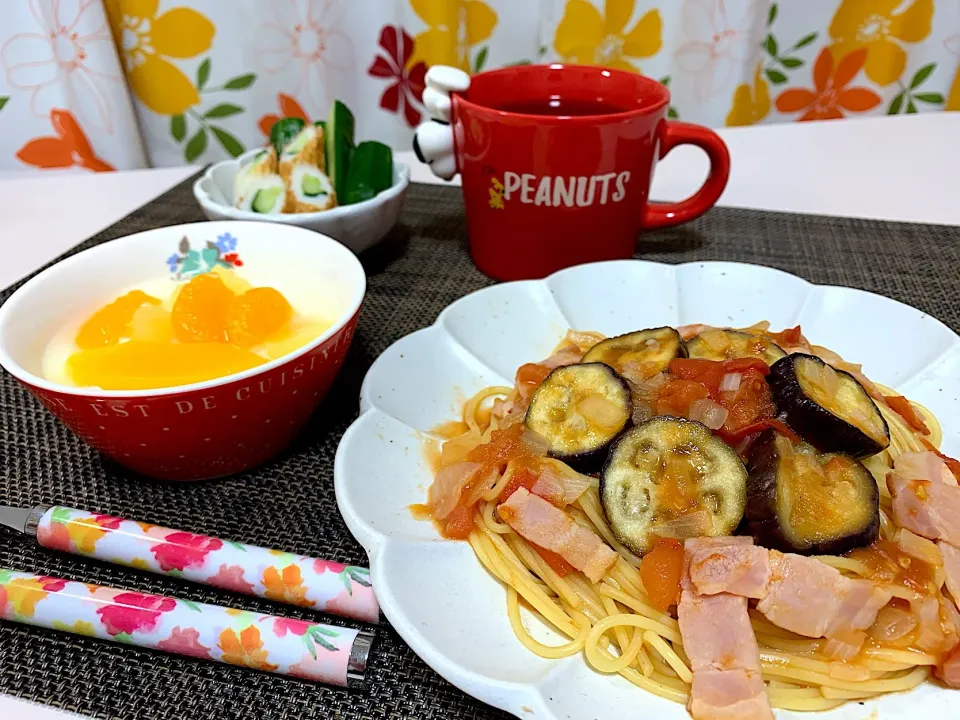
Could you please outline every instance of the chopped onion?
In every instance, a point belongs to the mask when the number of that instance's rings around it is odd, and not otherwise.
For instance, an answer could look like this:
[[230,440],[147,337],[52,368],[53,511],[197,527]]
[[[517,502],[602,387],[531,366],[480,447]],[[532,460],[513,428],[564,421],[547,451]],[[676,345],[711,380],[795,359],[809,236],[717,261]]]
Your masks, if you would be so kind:
[[909,530],[904,528],[899,531],[897,543],[901,551],[910,556],[934,566],[941,566],[943,563],[941,554],[939,549],[935,543],[914,533]]
[[428,492],[428,500],[427,505],[434,519],[444,519],[452,512],[458,503],[462,492],[474,477],[482,466],[479,462],[459,462],[442,468],[437,474]]
[[569,505],[576,501],[591,484],[591,478],[578,474],[561,474],[549,465],[545,465],[531,490],[535,494],[557,505]]
[[738,390],[740,386],[742,377],[741,373],[726,373],[722,379],[719,386],[719,390],[723,392],[734,392]]
[[723,351],[729,347],[730,341],[725,332],[721,330],[710,329],[703,332],[698,336],[713,350],[718,351]]
[[819,369],[819,380],[821,388],[826,392],[829,397],[836,397],[840,388],[840,379],[835,369],[825,362]]
[[885,606],[880,610],[874,623],[867,632],[870,637],[878,642],[888,644],[896,643],[914,632],[919,623],[917,617],[912,613],[901,608],[890,606]]
[[631,418],[634,425],[638,425],[650,419],[653,415],[653,409],[652,405],[642,400],[635,399],[632,404],[632,414]]
[[707,533],[713,528],[711,514],[706,510],[698,510],[675,519],[652,525],[649,531],[661,537],[681,539],[698,537]]
[[[872,677],[869,669],[861,665],[852,664],[844,662],[831,662],[829,665],[828,674],[833,678],[850,682],[860,682],[868,680]],[[835,641],[829,639],[826,644],[828,646]]]
[[728,416],[728,410],[712,400],[706,399],[697,399],[690,406],[689,415],[689,419],[700,422],[713,431],[722,427]]
[[592,424],[605,428],[611,428],[616,427],[624,421],[624,413],[620,407],[600,394],[594,393],[581,400],[577,405],[577,410]]
[[469,432],[447,441],[442,444],[441,457],[441,466],[445,467],[461,460],[466,456],[468,452],[481,443],[481,435],[475,428]]
[[770,321],[760,321],[748,327],[742,328],[739,331],[752,334],[761,334],[767,332],[770,327]]
[[921,650],[931,653],[938,653],[950,648],[945,647],[947,639],[944,634],[940,619],[940,603],[936,597],[926,596],[910,601],[911,610],[919,617],[919,632],[914,644]]
[[703,324],[690,324],[688,325],[680,326],[676,328],[682,339],[686,341],[707,330],[713,329],[712,326],[708,326]]
[[[865,632],[857,631],[843,633],[843,636],[837,636],[826,639],[821,648],[824,653],[833,660],[842,661],[852,659],[858,655],[867,636]],[[844,666],[843,672],[850,667],[842,663],[831,663],[830,672],[831,676],[841,679],[839,675],[834,674],[833,665],[839,665]]]
[[544,437],[532,430],[526,427],[523,433],[521,439],[534,456],[543,457],[547,455],[549,448],[549,443]]
[[565,336],[566,341],[575,345],[585,352],[601,341],[605,339],[605,336],[597,332],[568,330]]
[[648,338],[645,342],[646,347],[654,351],[658,351],[660,347],[660,343],[654,338]]

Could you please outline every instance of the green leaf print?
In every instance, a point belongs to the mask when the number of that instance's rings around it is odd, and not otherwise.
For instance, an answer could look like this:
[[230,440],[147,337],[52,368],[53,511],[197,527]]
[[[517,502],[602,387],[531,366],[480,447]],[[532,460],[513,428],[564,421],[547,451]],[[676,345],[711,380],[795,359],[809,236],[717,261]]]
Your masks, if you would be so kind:
[[365,587],[371,587],[371,583],[369,579],[369,569],[351,566],[345,569],[352,580],[357,583]]
[[782,84],[787,82],[787,77],[783,73],[773,69],[767,69],[765,73],[767,77],[772,83],[777,84]]
[[908,102],[907,110],[907,114],[914,114],[918,112],[917,108],[912,98]]
[[895,115],[899,113],[902,107],[904,99],[904,91],[895,96],[893,99],[888,109],[886,114],[891,115]]
[[183,141],[186,135],[186,123],[183,114],[171,116],[170,125],[170,131],[172,136],[178,143]]
[[202,91],[210,77],[212,62],[208,57],[199,65],[197,72],[197,90]]
[[241,543],[235,541],[231,541],[227,540],[226,543],[235,549],[242,552],[247,552],[245,545]]
[[215,247],[206,247],[201,251],[201,255],[205,271],[209,271],[215,267],[220,254],[218,249]]
[[10,582],[13,576],[13,571],[5,569],[0,569],[0,585],[4,585]]
[[778,13],[778,5],[774,2],[769,9],[767,21],[768,26],[772,25],[776,18]]
[[244,147],[238,139],[220,127],[211,125],[211,129],[215,136],[222,146],[231,156],[236,157],[244,152]]
[[665,76],[659,80],[660,84],[665,85],[663,86],[669,87],[671,79],[671,76],[667,75],[669,76]]
[[224,85],[224,89],[231,90],[239,90],[248,88],[256,80],[256,74],[250,73],[251,74],[246,74],[235,77],[228,81]]
[[914,98],[922,102],[933,104],[944,104],[944,96],[939,93],[931,92],[933,93],[920,93],[915,95]]
[[319,645],[327,651],[336,652],[337,648],[335,646],[328,642],[320,636],[312,636],[317,645]]
[[133,644],[133,639],[130,634],[121,632],[113,636],[113,639],[117,642],[125,644]]
[[0,96],[0,110],[2,110],[9,100],[9,96]]
[[936,63],[931,63],[921,68],[916,72],[911,80],[909,87],[911,90],[919,87],[932,73],[936,67]]
[[549,47],[545,45],[541,45],[538,51],[538,56],[541,57],[545,56],[548,52],[549,51]]
[[345,568],[339,575],[339,576],[347,591],[350,596],[352,596],[352,582],[348,572]]
[[764,47],[768,54],[775,58],[777,57],[778,49],[778,44],[776,40],[772,34],[768,34],[766,38],[764,43]]
[[201,156],[207,148],[207,128],[201,127],[190,140],[185,148],[184,157],[187,162],[192,162]]
[[312,634],[318,634],[323,635],[329,637],[339,637],[340,633],[329,629],[317,626],[313,626],[309,632]]
[[667,113],[667,118],[676,120],[679,119],[679,114],[677,110],[673,107],[669,107]]
[[53,523],[66,524],[72,519],[71,509],[60,506],[55,507],[51,516],[51,520]]
[[799,49],[811,44],[816,40],[818,36],[818,32],[812,32],[799,40],[793,47],[793,49]]
[[188,275],[197,271],[200,270],[201,265],[199,252],[195,250],[189,250],[183,258],[180,268],[181,275]]
[[203,612],[199,605],[195,602],[181,598],[180,602],[185,606],[191,610],[195,612]]
[[476,56],[474,66],[474,72],[477,73],[481,72],[486,63],[489,50],[488,46],[485,46],[480,49]]
[[314,642],[312,638],[309,634],[306,634],[301,637],[301,640],[305,646],[309,651],[314,660],[317,660],[317,655]]
[[803,66],[804,62],[802,59],[793,57],[786,57],[781,59],[781,62],[783,66],[789,69],[794,69]]
[[243,108],[237,105],[229,103],[220,103],[204,113],[205,118],[220,118],[229,117],[243,112]]

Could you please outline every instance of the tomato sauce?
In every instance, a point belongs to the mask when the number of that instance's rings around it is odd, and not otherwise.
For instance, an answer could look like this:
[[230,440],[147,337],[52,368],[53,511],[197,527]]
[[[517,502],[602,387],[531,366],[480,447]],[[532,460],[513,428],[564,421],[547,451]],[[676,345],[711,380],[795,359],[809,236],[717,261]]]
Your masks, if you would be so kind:
[[897,544],[887,540],[880,539],[868,547],[852,551],[846,556],[863,563],[870,569],[871,577],[875,582],[900,586],[919,595],[932,595],[938,590],[935,581],[935,568],[930,564],[904,553]]
[[645,590],[652,604],[661,611],[666,611],[670,606],[678,603],[681,590],[680,584],[683,570],[684,555],[683,544],[677,539],[657,537],[652,550],[643,557],[640,568],[641,579]]

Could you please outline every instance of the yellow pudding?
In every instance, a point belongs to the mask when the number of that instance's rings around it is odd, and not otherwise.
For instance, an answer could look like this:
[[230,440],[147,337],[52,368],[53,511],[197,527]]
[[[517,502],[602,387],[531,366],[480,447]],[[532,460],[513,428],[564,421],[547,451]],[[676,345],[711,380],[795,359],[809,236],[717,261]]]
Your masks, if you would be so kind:
[[53,339],[44,362],[47,379],[79,386],[92,386],[110,390],[160,389],[209,380],[247,370],[292,352],[308,344],[329,328],[331,323],[309,319],[296,312],[282,292],[272,287],[255,287],[231,270],[219,270],[197,276],[166,293],[135,288],[95,311],[69,335],[69,352],[63,337]]

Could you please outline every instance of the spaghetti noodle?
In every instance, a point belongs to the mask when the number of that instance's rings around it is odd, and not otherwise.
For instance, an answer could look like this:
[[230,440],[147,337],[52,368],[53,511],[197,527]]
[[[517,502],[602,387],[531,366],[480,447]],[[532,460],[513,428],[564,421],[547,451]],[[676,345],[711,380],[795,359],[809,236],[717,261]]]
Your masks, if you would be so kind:
[[[523,469],[525,461],[510,457],[498,467],[461,526],[446,534],[466,539],[485,568],[505,587],[508,620],[517,638],[530,652],[545,658],[561,658],[579,654],[598,672],[619,674],[638,687],[675,702],[687,703],[691,690],[692,671],[675,612],[660,610],[644,588],[640,557],[618,541],[604,514],[597,478],[582,475],[562,461],[540,457],[554,473],[585,485],[584,491],[565,510],[577,525],[593,532],[616,553],[616,560],[596,583],[518,534],[497,512],[503,494]],[[772,707],[801,711],[822,711],[856,700],[911,689],[927,680],[942,658],[920,650],[907,641],[885,644],[871,638],[855,657],[837,660],[826,648],[827,640],[802,636],[779,627],[751,608],[749,617],[759,645],[762,675]],[[437,470],[465,458],[471,451],[490,442],[492,433],[521,422],[532,389],[522,370],[515,387],[489,387],[466,401],[460,422],[446,425],[433,452]],[[924,434],[883,399],[896,394],[887,388],[868,384],[890,432],[890,444],[863,462],[876,481],[880,495],[880,538],[895,544],[901,531],[892,520],[891,497],[886,480],[899,456],[938,447],[943,435],[933,413],[913,402],[911,407],[928,431]],[[818,559],[848,577],[877,579],[876,565],[868,555],[856,552],[849,556],[823,556]],[[556,354],[578,357],[602,337],[594,334],[571,333]],[[523,610],[534,615],[565,641],[550,645],[536,638],[527,626]],[[860,372],[827,350],[808,345],[797,330],[796,344],[786,352],[801,350],[821,354],[827,362]],[[895,579],[890,581],[894,602],[917,600],[917,591]],[[928,593],[939,601],[951,602],[943,587],[944,575],[940,568]],[[767,328],[756,326],[746,331],[762,335]]]

